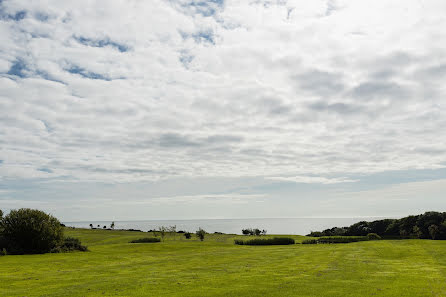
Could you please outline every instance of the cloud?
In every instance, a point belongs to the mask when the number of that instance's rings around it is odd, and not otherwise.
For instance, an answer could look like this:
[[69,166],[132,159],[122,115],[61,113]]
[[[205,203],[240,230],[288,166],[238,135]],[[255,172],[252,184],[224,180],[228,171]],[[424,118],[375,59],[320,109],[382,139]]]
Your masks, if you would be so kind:
[[446,144],[438,139],[445,139],[446,111],[443,98],[446,94],[442,80],[446,63],[444,21],[439,13],[446,8],[442,1],[431,1],[422,5],[417,1],[368,2],[364,1],[216,1],[175,0],[167,1],[115,1],[106,5],[81,1],[69,6],[59,1],[48,2],[11,0],[1,2],[0,43],[0,149],[2,162],[0,172],[3,180],[42,179],[115,182],[130,182],[160,180],[178,177],[274,177],[278,180],[322,184],[352,182],[347,176],[394,170],[441,168],[446,165]]
[[299,183],[304,183],[313,184],[311,183],[320,184],[328,184],[349,183],[356,182],[359,180],[355,180],[346,178],[328,178],[324,177],[308,176],[293,176],[289,177],[269,177],[266,179],[281,181]]

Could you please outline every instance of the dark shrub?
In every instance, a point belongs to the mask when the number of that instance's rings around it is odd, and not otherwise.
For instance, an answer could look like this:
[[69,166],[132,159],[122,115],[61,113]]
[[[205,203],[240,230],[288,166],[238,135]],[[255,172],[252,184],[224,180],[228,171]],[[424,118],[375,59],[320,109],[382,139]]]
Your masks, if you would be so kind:
[[321,237],[325,235],[321,232],[319,231],[311,231],[310,234],[309,234],[305,236],[314,237]]
[[184,232],[184,235],[186,239],[190,239],[191,237],[191,233],[190,232],[186,232],[185,234]]
[[160,242],[161,240],[160,238],[156,238],[152,237],[153,238],[143,238],[130,241],[130,243],[151,243]]
[[381,238],[382,237],[375,233],[370,233],[368,234],[367,235],[367,239],[370,240],[380,240]]
[[245,235],[253,235],[254,233],[252,229],[248,228],[246,229],[242,229],[242,234]]
[[202,241],[203,241],[205,236],[207,233],[206,231],[200,228],[198,229],[200,230],[196,231],[196,236]]
[[347,228],[347,232],[344,234],[342,235],[353,236],[366,236],[370,231],[369,223],[365,221],[361,221],[361,222],[356,223]]
[[56,218],[41,211],[37,210],[23,208],[18,210],[13,210],[2,219],[3,234],[9,245],[14,246],[15,251],[10,251],[14,253],[46,253],[61,245],[63,240],[63,229]]
[[234,243],[238,245],[286,245],[295,244],[295,240],[291,238],[283,237],[276,237],[274,238],[261,239],[241,240],[235,240]]
[[318,243],[346,243],[362,241],[366,241],[368,240],[366,236],[335,236],[333,237],[322,237],[318,238]]
[[74,250],[82,251],[86,251],[88,250],[86,246],[82,245],[80,240],[76,238],[70,237],[66,237],[61,247],[61,250],[64,251],[76,251]]
[[302,244],[317,244],[318,242],[318,240],[316,239],[306,239],[308,240],[304,240],[303,239]]

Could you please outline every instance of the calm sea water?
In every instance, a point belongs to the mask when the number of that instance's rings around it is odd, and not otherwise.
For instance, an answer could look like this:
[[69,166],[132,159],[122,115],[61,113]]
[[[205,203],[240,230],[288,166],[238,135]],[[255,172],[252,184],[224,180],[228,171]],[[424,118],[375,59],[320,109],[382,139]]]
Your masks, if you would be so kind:
[[[242,229],[247,228],[258,228],[267,230],[268,234],[293,234],[304,235],[314,231],[320,231],[326,228],[347,226],[363,220],[370,221],[381,219],[376,217],[364,217],[362,218],[281,218],[276,219],[272,218],[256,219],[214,219],[192,220],[154,220],[132,221],[115,221],[115,229],[138,229],[144,231],[156,229],[162,226],[176,226],[177,231],[180,230],[192,232],[196,231],[200,227],[210,233],[217,232],[240,234]],[[64,222],[65,225],[80,228],[89,228],[90,223],[96,227],[100,224],[101,228],[105,225],[109,227],[112,221],[89,221],[87,222]]]

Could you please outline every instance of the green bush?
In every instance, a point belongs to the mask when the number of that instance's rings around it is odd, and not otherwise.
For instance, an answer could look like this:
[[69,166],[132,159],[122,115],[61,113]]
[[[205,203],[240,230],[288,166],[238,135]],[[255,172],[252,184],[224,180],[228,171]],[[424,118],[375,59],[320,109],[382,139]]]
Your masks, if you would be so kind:
[[241,240],[234,240],[234,243],[238,245],[286,245],[295,244],[295,240],[291,238],[283,237],[276,237],[274,238],[261,239]]
[[76,238],[70,237],[66,237],[61,247],[60,247],[62,251],[77,251],[75,250],[82,251],[87,251],[88,249],[86,246],[82,245],[80,240]]
[[335,236],[331,237],[321,237],[317,239],[318,243],[327,243],[331,244],[336,243],[346,243],[362,241],[366,241],[368,240],[367,236]]
[[5,248],[11,253],[15,253],[19,254],[23,253],[28,254],[49,252],[63,243],[63,229],[56,218],[41,211],[37,210],[23,208],[18,210],[13,210],[3,218],[1,224],[3,229],[2,233],[9,246]]
[[316,239],[306,239],[308,240],[304,240],[300,243],[305,244],[317,244],[318,242],[318,240]]
[[185,234],[184,232],[184,235],[186,239],[190,239],[191,237],[191,233],[190,232],[186,232]]
[[381,240],[381,236],[377,235],[379,234],[374,233],[370,233],[368,234],[367,235],[367,239],[370,240]]
[[150,238],[142,238],[130,241],[130,243],[150,243],[159,242],[162,240],[159,238],[152,237]]
[[206,231],[200,228],[198,229],[200,230],[196,231],[196,236],[202,241],[203,241],[205,236],[207,233]]

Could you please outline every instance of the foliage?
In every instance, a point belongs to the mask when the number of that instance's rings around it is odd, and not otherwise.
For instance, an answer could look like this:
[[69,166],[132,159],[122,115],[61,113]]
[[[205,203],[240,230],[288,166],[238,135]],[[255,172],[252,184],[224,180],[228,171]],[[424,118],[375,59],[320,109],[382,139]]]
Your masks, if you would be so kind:
[[319,231],[312,231],[306,236],[313,237],[321,237],[325,235],[323,232]]
[[190,239],[191,237],[191,233],[189,232],[185,232],[184,235],[186,239]]
[[18,210],[13,210],[2,219],[2,223],[3,229],[2,233],[4,237],[8,242],[7,252],[18,253],[46,253],[61,245],[63,240],[63,229],[56,218],[41,211],[32,209],[23,208]]
[[293,238],[283,237],[275,237],[273,238],[260,239],[240,240],[237,239],[233,242],[238,245],[286,245],[295,244],[295,240]]
[[247,229],[242,229],[242,234],[245,235],[250,235],[255,236],[266,235],[267,231],[265,230],[261,230],[257,228],[254,229],[250,228],[245,228]]
[[114,229],[115,227],[115,222],[113,221],[110,226],[111,229]]
[[348,227],[335,227],[321,231],[314,231],[307,235],[313,237],[334,236],[365,236],[370,233],[375,233],[379,236],[386,238],[405,238],[436,239],[446,239],[446,212],[435,212],[431,211],[420,215],[415,215],[409,216],[399,219],[386,219],[369,222],[363,221],[356,223]]
[[196,236],[202,241],[204,240],[205,236],[207,233],[206,231],[201,228],[198,228],[200,229],[196,231]]
[[318,242],[318,240],[316,239],[306,239],[308,240],[304,240],[300,243],[305,244],[317,244]]
[[88,249],[86,246],[82,245],[80,240],[78,238],[70,237],[65,237],[62,245],[54,248],[50,251],[53,253],[65,252],[74,251],[87,251]]
[[152,237],[150,238],[144,238],[136,239],[129,242],[131,243],[151,243],[158,242],[162,241],[158,238]]
[[368,240],[367,236],[335,236],[331,237],[322,237],[318,238],[318,243],[325,243],[329,244],[340,243],[348,243],[353,242],[364,241]]
[[382,239],[381,236],[377,235],[379,234],[374,233],[371,233],[367,234],[367,239],[370,240],[378,240]]

